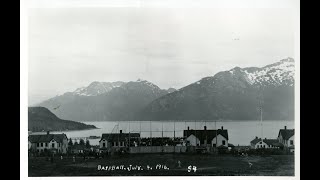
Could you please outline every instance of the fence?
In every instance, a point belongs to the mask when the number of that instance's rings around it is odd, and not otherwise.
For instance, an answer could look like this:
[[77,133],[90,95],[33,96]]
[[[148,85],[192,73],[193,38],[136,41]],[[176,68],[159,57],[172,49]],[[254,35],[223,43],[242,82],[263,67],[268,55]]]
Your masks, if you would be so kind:
[[139,153],[182,153],[186,152],[186,146],[141,146],[137,147],[130,147],[130,153],[134,154]]

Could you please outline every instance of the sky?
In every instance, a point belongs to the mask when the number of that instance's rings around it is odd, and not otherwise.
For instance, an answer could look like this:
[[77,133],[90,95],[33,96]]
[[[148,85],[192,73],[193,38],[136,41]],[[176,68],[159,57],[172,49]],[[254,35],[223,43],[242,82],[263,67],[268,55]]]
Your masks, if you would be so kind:
[[284,58],[294,57],[294,20],[290,10],[284,9],[244,9],[230,8],[226,9],[200,8],[133,8],[39,8],[29,10],[28,19],[28,93],[29,105],[33,104],[66,92],[73,91],[79,87],[87,86],[94,81],[108,82],[119,81],[135,81],[140,78],[151,82],[164,89],[173,87],[178,89],[208,76],[212,76],[218,72],[231,69],[236,66],[243,67],[255,66],[260,67],[276,62]]

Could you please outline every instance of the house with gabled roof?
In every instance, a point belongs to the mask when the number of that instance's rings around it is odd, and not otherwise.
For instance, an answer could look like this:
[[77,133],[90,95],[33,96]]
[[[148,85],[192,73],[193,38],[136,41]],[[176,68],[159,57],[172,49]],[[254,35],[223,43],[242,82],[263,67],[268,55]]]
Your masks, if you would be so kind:
[[281,148],[284,146],[277,140],[279,139],[266,139],[268,138],[263,139],[256,137],[255,136],[255,140],[254,138],[250,143],[251,148],[253,149],[257,149],[266,148],[264,149],[273,148]]
[[66,135],[67,134],[50,134],[49,130],[46,134],[29,135],[28,138],[29,150],[33,152],[37,152],[40,153],[44,152],[61,153],[67,153],[68,145],[68,139]]
[[185,138],[187,146],[195,146],[214,147],[223,147],[228,148],[228,131],[222,128],[224,127],[222,125],[221,129],[215,130],[208,130],[205,125],[203,130],[196,130],[190,129],[184,130],[183,135]]
[[111,148],[118,148],[129,147],[129,143],[130,141],[130,146],[136,146],[138,143],[140,139],[140,133],[123,133],[121,129],[120,132],[121,133],[108,133],[102,134],[101,138],[99,142],[100,148],[101,151],[105,151],[110,149]]
[[284,146],[285,147],[290,149],[290,152],[294,152],[294,144],[295,146],[294,139],[294,129],[287,129],[286,125],[285,127],[284,125],[284,129],[280,129],[278,134],[278,138],[277,138],[279,142],[283,144]]

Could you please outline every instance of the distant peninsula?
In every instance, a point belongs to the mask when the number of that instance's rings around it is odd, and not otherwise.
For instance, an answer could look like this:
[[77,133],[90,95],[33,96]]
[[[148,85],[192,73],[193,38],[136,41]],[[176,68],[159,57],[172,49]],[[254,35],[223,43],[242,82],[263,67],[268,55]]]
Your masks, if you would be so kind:
[[28,131],[36,132],[45,131],[56,131],[77,130],[95,129],[97,128],[93,125],[88,125],[83,123],[71,121],[72,120],[63,120],[59,118],[49,110],[47,108],[43,107],[28,107]]

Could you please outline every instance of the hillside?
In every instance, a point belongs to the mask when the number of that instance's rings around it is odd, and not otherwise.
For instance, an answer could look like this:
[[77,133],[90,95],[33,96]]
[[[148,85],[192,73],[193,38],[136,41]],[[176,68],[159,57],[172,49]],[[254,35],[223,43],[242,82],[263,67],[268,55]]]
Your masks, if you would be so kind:
[[245,68],[236,67],[228,71],[220,72],[213,76],[204,78],[198,81],[180,89],[170,94],[160,97],[151,103],[137,114],[135,119],[146,120],[192,120],[196,119],[203,120],[260,120],[259,102],[262,98],[263,120],[294,120],[294,61],[291,57],[276,63],[260,68],[255,67]]
[[226,120],[260,120],[260,114],[259,107],[261,102],[263,113],[262,115],[264,120],[294,120],[294,71],[295,73],[294,60],[291,58],[287,58],[263,67],[236,67],[226,71],[219,72],[215,75],[203,78],[178,90],[171,88],[165,90],[150,82],[144,80],[140,80],[127,82],[93,82],[89,86],[76,89],[74,92],[68,92],[50,99],[39,104],[39,105],[47,108],[63,119],[70,119],[78,121],[112,121],[135,120]]
[[92,125],[88,125],[81,123],[67,120],[63,120],[59,118],[51,112],[46,108],[42,107],[28,107],[28,130],[31,131],[35,132],[44,131],[55,131],[74,130],[78,130],[91,129],[96,128],[96,127]]
[[175,91],[175,89],[171,88],[167,90],[160,89],[159,87],[150,82],[140,79],[136,81],[111,83],[99,82],[93,82],[87,87],[79,88],[73,92],[68,92],[60,96],[57,96],[38,104],[51,110],[59,106],[59,109],[54,111],[56,115],[64,119],[72,119],[83,122],[92,121],[118,121],[131,119],[135,114],[154,100],[162,96]]

